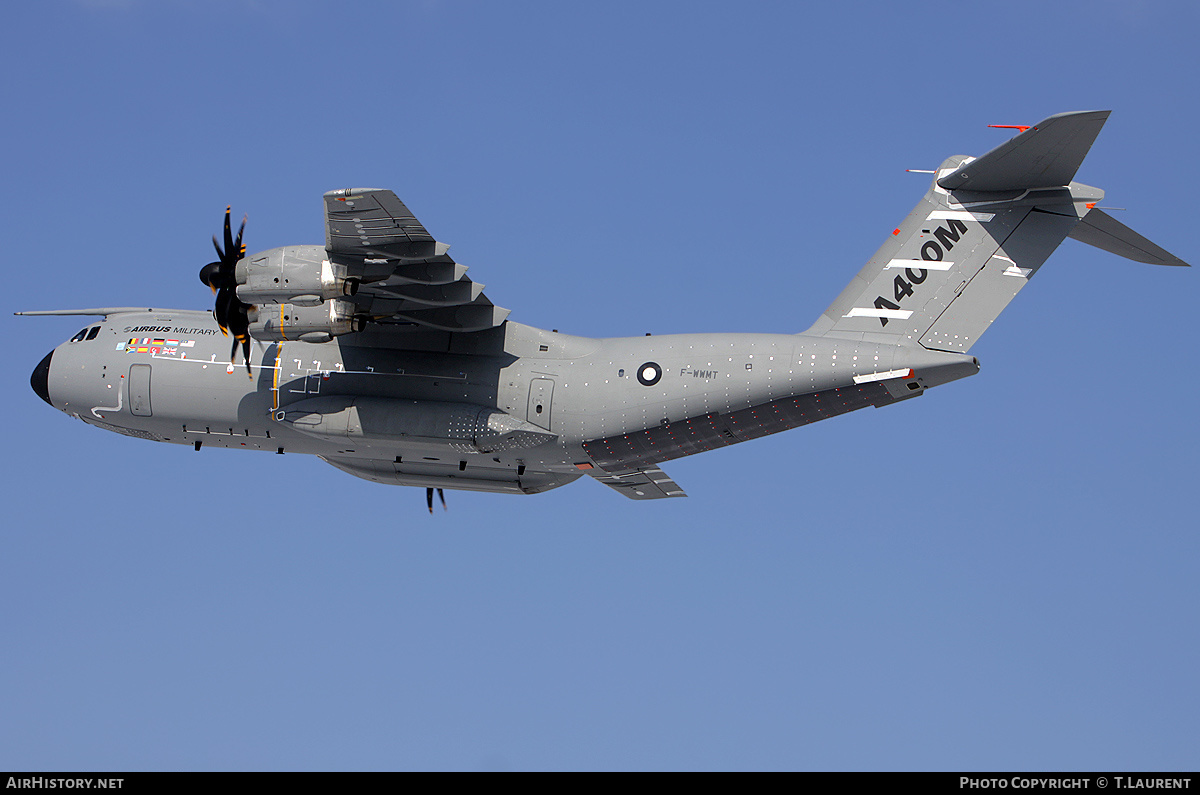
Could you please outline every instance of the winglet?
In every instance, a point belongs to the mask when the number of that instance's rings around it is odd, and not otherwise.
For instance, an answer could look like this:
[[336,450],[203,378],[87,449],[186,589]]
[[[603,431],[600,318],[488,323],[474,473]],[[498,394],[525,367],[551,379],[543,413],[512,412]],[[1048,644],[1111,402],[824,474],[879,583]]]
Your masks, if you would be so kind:
[[1070,183],[1111,112],[1106,110],[1062,113],[1050,117],[976,159],[965,162],[953,171],[937,180],[938,186],[948,190],[997,191],[1042,188],[1064,186]]

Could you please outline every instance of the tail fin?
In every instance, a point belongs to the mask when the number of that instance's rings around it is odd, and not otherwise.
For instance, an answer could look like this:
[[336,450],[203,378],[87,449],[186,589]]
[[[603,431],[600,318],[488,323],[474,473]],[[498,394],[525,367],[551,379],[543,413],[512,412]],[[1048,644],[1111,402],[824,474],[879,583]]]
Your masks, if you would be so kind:
[[[1071,181],[1110,112],[1092,111],[1054,115],[977,159],[961,156],[949,157],[938,170],[928,193],[807,333],[901,344],[918,344],[932,350],[966,353],[1068,234],[1117,254],[1149,262],[1185,264],[1093,207],[1103,198],[1103,191]],[[1094,212],[1085,227],[1079,222]]]

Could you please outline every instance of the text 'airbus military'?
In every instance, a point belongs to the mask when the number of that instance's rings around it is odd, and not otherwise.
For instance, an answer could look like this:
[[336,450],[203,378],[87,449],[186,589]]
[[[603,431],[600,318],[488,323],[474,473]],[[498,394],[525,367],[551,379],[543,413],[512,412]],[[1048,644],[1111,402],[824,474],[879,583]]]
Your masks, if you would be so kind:
[[285,246],[246,256],[240,228],[234,237],[227,209],[223,244],[213,237],[218,259],[201,270],[201,279],[217,296],[213,312],[119,307],[24,313],[103,316],[46,356],[33,372],[32,387],[47,403],[91,425],[135,437],[178,444],[314,454],[348,474],[386,484],[425,487],[430,512],[435,488],[536,494],[587,475],[635,500],[687,496],[658,466],[669,460],[772,434],[865,407],[893,404],[978,371],[969,349],[1067,236],[1142,263],[1187,265],[1096,207],[1104,192],[1072,180],[1109,114],[1108,110],[1054,115],[978,158],[955,156],[942,163],[923,199],[809,330],[798,334],[704,334],[592,339],[541,330],[508,320],[509,310],[496,307],[391,191],[348,188],[325,193],[326,245]]

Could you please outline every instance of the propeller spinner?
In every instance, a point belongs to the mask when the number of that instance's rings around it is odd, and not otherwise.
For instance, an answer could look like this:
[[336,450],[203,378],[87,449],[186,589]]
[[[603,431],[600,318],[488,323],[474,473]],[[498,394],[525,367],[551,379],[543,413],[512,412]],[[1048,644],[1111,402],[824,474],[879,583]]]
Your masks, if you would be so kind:
[[224,222],[224,250],[214,234],[213,244],[219,259],[204,266],[199,273],[200,280],[212,289],[216,296],[214,315],[223,333],[234,338],[229,361],[234,362],[239,342],[242,348],[248,375],[253,377],[250,365],[250,344],[248,311],[252,306],[241,301],[236,295],[235,265],[244,256],[246,251],[242,238],[246,220],[245,216],[234,239],[231,228],[231,207],[227,207]]

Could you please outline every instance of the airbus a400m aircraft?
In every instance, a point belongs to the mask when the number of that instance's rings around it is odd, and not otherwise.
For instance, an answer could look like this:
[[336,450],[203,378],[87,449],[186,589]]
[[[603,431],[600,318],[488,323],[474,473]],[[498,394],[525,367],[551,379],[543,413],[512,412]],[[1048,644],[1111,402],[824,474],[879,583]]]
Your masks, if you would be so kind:
[[314,454],[347,473],[380,483],[424,487],[430,508],[435,487],[513,493],[540,493],[587,475],[635,500],[686,496],[658,465],[669,460],[764,436],[865,407],[896,403],[979,370],[970,349],[1066,236],[1143,263],[1187,265],[1097,208],[1104,192],[1072,180],[1110,113],[1093,111],[1053,115],[978,158],[954,156],[941,163],[924,198],[810,328],[799,334],[701,334],[591,339],[532,328],[508,319],[509,310],[496,307],[390,190],[337,189],[325,194],[326,244],[279,247],[248,256],[226,213],[224,240],[200,277],[217,295],[213,312],[119,307],[26,313],[104,316],[47,355],[32,373],[32,387],[47,403],[91,425],[135,437],[178,444]]

